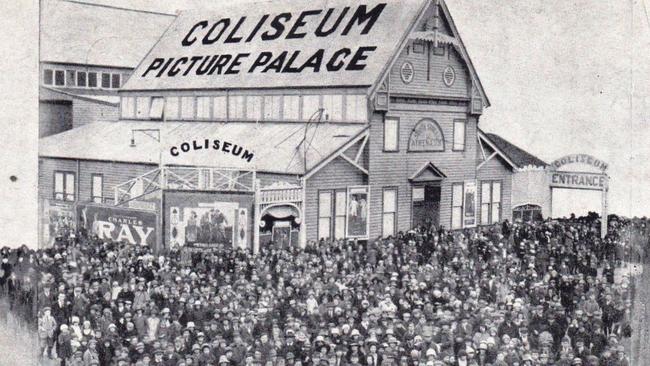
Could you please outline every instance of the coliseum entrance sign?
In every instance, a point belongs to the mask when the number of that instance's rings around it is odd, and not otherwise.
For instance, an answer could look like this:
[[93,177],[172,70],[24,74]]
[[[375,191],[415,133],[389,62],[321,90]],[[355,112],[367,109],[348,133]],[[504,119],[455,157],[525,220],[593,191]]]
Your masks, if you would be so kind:
[[[551,163],[549,174],[549,182],[551,190],[551,201],[554,188],[570,189],[593,190],[602,192],[601,213],[601,237],[604,238],[607,233],[607,196],[609,181],[609,176],[605,173],[608,168],[608,164],[601,160],[586,154],[571,154],[558,159]],[[572,171],[557,170],[569,164],[578,164],[588,166],[597,172]]]

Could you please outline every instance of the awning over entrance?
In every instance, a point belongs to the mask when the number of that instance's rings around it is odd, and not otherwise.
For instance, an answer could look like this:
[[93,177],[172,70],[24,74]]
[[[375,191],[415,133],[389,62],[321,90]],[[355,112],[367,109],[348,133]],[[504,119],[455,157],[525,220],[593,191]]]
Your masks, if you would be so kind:
[[40,140],[39,155],[45,157],[109,161],[192,167],[216,167],[286,174],[303,174],[319,164],[366,130],[367,125],[348,123],[265,123],[243,122],[203,122],[195,121],[179,122],[120,121],[116,122],[97,122],[44,138]]
[[445,174],[432,163],[426,163],[412,175],[409,179],[412,182],[433,182],[440,181],[447,177]]

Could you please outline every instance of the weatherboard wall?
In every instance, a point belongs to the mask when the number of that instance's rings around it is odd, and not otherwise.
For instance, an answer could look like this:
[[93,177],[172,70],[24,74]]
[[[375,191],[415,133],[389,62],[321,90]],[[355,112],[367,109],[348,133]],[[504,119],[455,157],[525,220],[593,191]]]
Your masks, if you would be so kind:
[[[397,231],[409,230],[412,226],[411,208],[412,198],[412,187],[409,178],[425,164],[431,162],[447,176],[441,183],[440,225],[450,229],[451,223],[451,190],[453,184],[476,179],[476,117],[468,115],[466,107],[407,105],[391,105],[391,110],[385,116],[399,118],[399,152],[384,152],[383,147],[383,128],[384,116],[380,113],[373,114],[370,131],[369,183],[371,187],[370,202],[370,236],[377,237],[382,231],[382,196],[381,192],[382,188],[394,187],[398,188]],[[441,127],[446,145],[444,151],[430,152],[417,152],[409,151],[408,146],[411,133],[418,122],[427,118],[435,121]],[[452,151],[453,120],[466,120],[466,145],[464,151]]]
[[[306,225],[307,234],[306,236],[308,241],[314,241],[319,239],[318,226],[318,196],[320,191],[330,191],[334,194],[335,191],[347,191],[347,187],[357,185],[364,185],[368,184],[366,176],[359,170],[348,162],[341,158],[336,158],[322,168],[307,180],[306,184],[304,218]],[[370,192],[371,199],[374,192]]]

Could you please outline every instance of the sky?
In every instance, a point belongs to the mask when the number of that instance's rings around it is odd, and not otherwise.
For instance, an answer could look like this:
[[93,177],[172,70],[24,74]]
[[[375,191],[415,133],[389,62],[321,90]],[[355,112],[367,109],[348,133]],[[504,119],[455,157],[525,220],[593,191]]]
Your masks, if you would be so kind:
[[[446,0],[449,8],[492,104],[480,119],[480,128],[498,134],[548,162],[570,153],[588,153],[608,162],[610,166],[610,212],[626,215],[650,216],[650,148],[650,131],[648,127],[650,112],[650,51],[650,25],[645,0],[619,1],[585,0],[566,1],[562,0],[488,1]],[[168,0],[163,2],[148,0],[86,0],[92,2],[172,13],[193,8],[219,9],[221,2],[201,0]],[[554,216],[600,208],[600,193],[559,190],[554,193]]]

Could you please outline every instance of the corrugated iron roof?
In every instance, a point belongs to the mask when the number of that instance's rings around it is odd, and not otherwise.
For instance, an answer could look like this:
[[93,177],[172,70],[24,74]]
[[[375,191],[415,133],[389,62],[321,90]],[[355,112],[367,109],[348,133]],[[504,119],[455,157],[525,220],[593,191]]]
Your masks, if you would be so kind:
[[84,64],[134,68],[174,19],[173,15],[118,8],[77,2],[56,0],[46,0],[41,2],[40,37],[40,61],[48,62]]
[[94,93],[83,89],[61,88],[55,88],[40,86],[39,100],[44,101],[56,101],[65,100],[70,101],[75,98],[82,99],[88,101],[115,106],[119,106],[120,98],[116,92],[109,91],[104,93],[94,92]]
[[[252,88],[354,86],[369,86],[376,82],[383,68],[397,50],[402,39],[428,0],[302,0],[288,1],[284,0],[268,6],[253,6],[235,1],[226,3],[219,11],[187,11],[181,14],[144,59],[124,86],[122,90],[205,89]],[[319,49],[324,50],[322,66],[317,73],[312,67],[299,72],[262,72],[265,67],[259,67],[249,73],[251,67],[263,52],[272,52],[267,65],[273,64],[283,51],[288,51],[281,66],[283,71],[295,52],[299,52],[292,65],[296,68],[304,64],[311,56],[316,55]],[[243,53],[250,54],[241,60],[240,73],[227,75],[217,73],[197,75],[196,71],[202,62],[213,55],[237,55]],[[352,53],[345,59],[348,63],[360,47],[377,47],[364,55],[368,58],[359,62],[366,65],[363,70],[349,70],[345,68],[335,71],[326,71],[326,64],[331,58],[336,65],[343,58],[334,56],[334,52],[346,48]],[[165,72],[158,76],[158,71],[145,73],[156,59],[174,63],[183,58],[202,57],[189,73],[185,73],[190,62],[181,63],[181,72],[172,77]],[[369,12],[382,4],[386,4],[371,29],[365,35],[363,30],[370,22],[352,22],[353,14],[362,6]],[[272,40],[262,40],[261,35],[268,34],[274,35],[278,27],[272,26],[280,14],[289,14],[290,19],[281,19],[279,23],[285,29],[279,38]],[[318,37],[315,32],[324,19],[324,30],[335,29],[330,35]],[[302,37],[287,39],[287,35],[295,24],[301,24],[297,28]],[[219,38],[213,43],[205,46],[202,41],[211,29],[215,30],[208,38]],[[235,37],[241,37],[241,41],[228,43],[224,42],[235,28]],[[224,25],[218,22],[227,18],[229,22],[229,27],[222,32]],[[318,13],[302,17],[304,11],[314,11]],[[335,24],[342,13],[342,20],[336,28]],[[343,31],[350,25],[350,32]],[[174,68],[168,64],[167,70]],[[183,39],[189,40],[183,45]]]
[[[290,174],[303,174],[334,153],[349,141],[358,136],[367,129],[367,125],[343,123],[301,123],[205,122],[179,122],[120,121],[116,122],[95,122],[58,134],[42,138],[39,147],[39,155],[43,157],[53,157],[86,160],[94,160],[157,164],[162,160],[163,165],[189,166],[212,166]],[[255,154],[251,162],[211,147],[215,139],[237,145]],[[149,132],[149,136],[139,132],[135,133],[135,146],[131,146],[132,130],[159,129],[162,137],[162,144],[155,140],[157,132]],[[181,152],[180,145],[185,142],[203,147],[205,138],[209,140],[209,149],[192,150],[188,152]],[[173,157],[169,150],[175,145],[180,154]],[[308,146],[306,159],[307,163],[305,168],[303,146]],[[307,131],[305,140],[305,127]]]
[[546,167],[548,164],[542,160],[508,141],[496,134],[492,133],[484,133],[489,139],[500,151],[508,156],[513,163],[517,165],[518,168],[522,168],[530,165],[538,167]]

